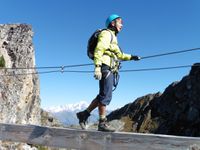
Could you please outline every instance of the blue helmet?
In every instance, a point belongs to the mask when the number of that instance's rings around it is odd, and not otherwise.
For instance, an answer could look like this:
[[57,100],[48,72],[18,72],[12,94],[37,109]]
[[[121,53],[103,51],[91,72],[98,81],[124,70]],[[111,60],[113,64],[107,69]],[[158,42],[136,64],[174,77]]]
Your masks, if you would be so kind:
[[106,24],[105,22],[106,27],[108,27],[110,23],[114,20],[118,18],[121,18],[119,15],[113,14],[111,15],[106,19]]

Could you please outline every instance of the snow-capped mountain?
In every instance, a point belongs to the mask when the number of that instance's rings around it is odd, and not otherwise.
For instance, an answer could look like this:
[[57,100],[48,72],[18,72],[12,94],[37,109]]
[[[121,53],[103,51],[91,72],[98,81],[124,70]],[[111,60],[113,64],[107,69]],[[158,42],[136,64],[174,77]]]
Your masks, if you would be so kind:
[[[68,104],[59,106],[55,106],[47,108],[44,108],[44,110],[50,113],[54,116],[62,123],[65,125],[69,126],[70,125],[78,125],[78,120],[76,116],[76,113],[85,109],[86,109],[89,104],[87,102],[83,101],[81,101],[81,102],[73,104]],[[98,119],[98,113],[97,108],[96,110],[92,112],[91,116],[89,118],[89,122],[96,122]]]
[[60,112],[65,111],[73,112],[74,111],[76,112],[84,109],[87,108],[88,104],[89,105],[88,103],[84,101],[80,101],[79,103],[71,104],[62,105],[58,106],[48,107],[50,108],[45,108],[45,110],[52,113],[56,113]]

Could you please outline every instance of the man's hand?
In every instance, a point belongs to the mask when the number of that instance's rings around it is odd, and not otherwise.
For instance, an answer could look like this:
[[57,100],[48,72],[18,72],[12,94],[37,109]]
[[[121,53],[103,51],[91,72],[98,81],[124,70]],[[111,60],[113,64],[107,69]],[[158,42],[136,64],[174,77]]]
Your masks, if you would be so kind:
[[94,72],[94,76],[96,80],[101,80],[102,77],[101,68],[100,66],[96,66]]
[[141,59],[140,57],[135,55],[131,55],[131,59],[129,60],[133,60],[137,61]]

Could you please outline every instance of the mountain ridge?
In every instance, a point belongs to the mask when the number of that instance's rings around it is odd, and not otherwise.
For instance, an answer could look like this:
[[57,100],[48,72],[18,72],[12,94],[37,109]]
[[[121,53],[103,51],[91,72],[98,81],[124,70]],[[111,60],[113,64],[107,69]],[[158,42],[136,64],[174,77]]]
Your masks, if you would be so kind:
[[125,123],[123,131],[131,132],[148,133],[160,134],[188,136],[200,136],[200,75],[200,63],[197,63],[192,66],[191,70],[188,75],[184,76],[180,81],[173,82],[167,87],[163,93],[149,94],[136,99],[132,103],[128,104],[123,107],[112,112],[107,116],[108,120],[111,121],[116,119],[121,121]]
[[65,111],[79,111],[85,109],[89,104],[85,101],[81,101],[73,104],[69,104],[54,106],[52,106],[44,108],[44,110],[45,110],[51,113],[55,113]]
[[[81,101],[73,104],[68,104],[56,106],[46,107],[48,108],[43,108],[45,111],[49,113],[57,119],[65,126],[78,125],[79,123],[77,118],[76,115],[77,112],[85,110],[88,107],[89,103],[85,101]],[[88,120],[90,124],[94,123],[98,121],[99,117],[98,109],[94,109],[96,110],[92,111],[91,115]],[[107,109],[107,114],[111,112],[112,110]]]

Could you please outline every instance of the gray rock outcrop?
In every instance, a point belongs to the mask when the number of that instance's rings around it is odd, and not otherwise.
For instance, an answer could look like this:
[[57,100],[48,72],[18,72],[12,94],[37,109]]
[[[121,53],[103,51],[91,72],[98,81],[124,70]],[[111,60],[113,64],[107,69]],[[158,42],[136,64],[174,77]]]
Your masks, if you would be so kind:
[[175,82],[171,84],[165,89],[164,93],[151,94],[141,97],[137,99],[132,103],[128,104],[123,107],[119,109],[114,111],[107,116],[108,120],[112,120],[117,119],[125,123],[123,131],[135,132],[164,134],[173,135],[196,136],[200,136],[200,64],[194,64],[189,74],[183,78],[180,82]]

